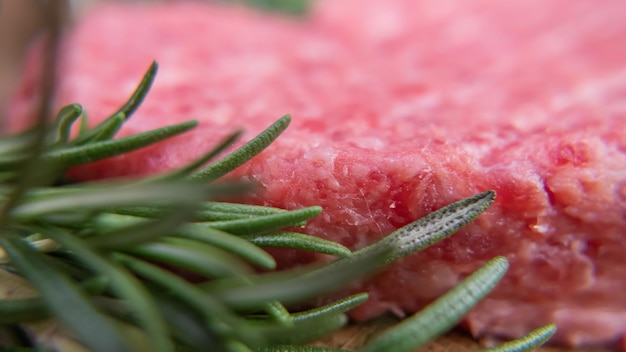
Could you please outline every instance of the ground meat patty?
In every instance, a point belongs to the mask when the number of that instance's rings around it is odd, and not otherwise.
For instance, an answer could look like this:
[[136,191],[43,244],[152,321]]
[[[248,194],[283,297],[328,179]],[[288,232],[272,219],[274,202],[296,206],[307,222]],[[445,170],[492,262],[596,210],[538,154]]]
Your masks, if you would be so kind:
[[[466,317],[466,324],[476,336],[515,337],[546,322],[558,323],[557,342],[572,345],[617,344],[626,331],[626,72],[626,1],[553,0],[475,1],[338,0],[318,2],[310,17],[304,20],[280,18],[236,7],[183,3],[102,6],[80,21],[64,40],[55,104],[81,102],[95,124],[111,112],[127,97],[152,59],[160,61],[161,69],[150,96],[120,134],[127,135],[188,119],[200,119],[201,127],[189,134],[150,148],[75,169],[72,175],[80,179],[152,174],[181,165],[213,146],[217,139],[236,128],[246,127],[248,139],[286,112],[294,115],[293,125],[268,149],[232,175],[258,181],[262,188],[247,201],[288,208],[320,204],[325,211],[306,228],[306,232],[358,248],[443,205],[489,188],[498,191],[497,202],[473,224],[436,246],[393,265],[388,270],[354,290],[369,290],[371,301],[351,314],[357,319],[366,319],[390,310],[397,313],[414,312],[495,255],[507,255],[512,267],[496,290]],[[36,96],[34,67],[39,58],[33,54],[23,85],[10,108],[11,125],[16,129],[27,124]],[[317,259],[307,253],[279,252],[278,259],[283,267]]]

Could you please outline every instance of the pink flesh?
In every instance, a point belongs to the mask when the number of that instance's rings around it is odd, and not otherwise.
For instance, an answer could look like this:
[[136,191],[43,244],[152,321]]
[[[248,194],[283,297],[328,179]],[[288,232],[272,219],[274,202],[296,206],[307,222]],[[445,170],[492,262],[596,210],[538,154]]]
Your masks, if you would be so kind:
[[[555,341],[571,345],[616,344],[626,331],[626,130],[626,2],[619,0],[416,1],[410,0],[320,1],[312,16],[304,23],[252,13],[243,9],[193,4],[141,5],[107,5],[83,19],[65,39],[56,104],[80,102],[94,123],[103,119],[127,97],[152,59],[158,60],[161,68],[151,94],[120,135],[128,135],[188,119],[200,119],[199,129],[161,145],[75,169],[72,176],[83,179],[150,174],[180,166],[213,146],[220,136],[244,126],[247,140],[286,112],[295,116],[291,127],[267,150],[234,174],[258,181],[264,187],[249,202],[291,208],[320,204],[325,210],[305,231],[357,249],[445,204],[490,188],[499,192],[497,202],[475,222],[441,244],[401,261],[353,291],[368,289],[371,301],[351,314],[355,319],[367,319],[385,312],[414,312],[495,255],[507,255],[512,267],[497,290],[468,315],[465,323],[477,337],[516,337],[548,321],[560,326]],[[34,101],[37,57],[32,57],[25,80],[10,110],[12,128],[18,129],[28,123]],[[276,254],[284,267],[319,259],[316,255],[281,251]]]

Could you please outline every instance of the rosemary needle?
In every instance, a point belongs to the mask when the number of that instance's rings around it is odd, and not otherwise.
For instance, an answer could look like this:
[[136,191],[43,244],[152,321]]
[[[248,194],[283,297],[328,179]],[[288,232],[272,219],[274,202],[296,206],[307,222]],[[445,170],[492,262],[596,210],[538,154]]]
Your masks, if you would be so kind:
[[521,352],[531,350],[542,345],[552,336],[556,333],[556,324],[548,324],[535,329],[524,336],[515,340],[508,342],[496,347],[483,350],[480,352]]
[[206,182],[211,182],[223,176],[232,171],[259,153],[270,145],[288,126],[291,120],[291,116],[287,115],[278,120],[250,141],[224,158],[213,164],[205,168],[195,172],[190,177],[191,179]]
[[348,257],[352,255],[352,252],[347,248],[335,242],[330,241],[317,237],[294,232],[279,231],[265,234],[256,234],[241,236],[245,239],[256,245],[266,247],[280,247],[307,250],[339,257]]

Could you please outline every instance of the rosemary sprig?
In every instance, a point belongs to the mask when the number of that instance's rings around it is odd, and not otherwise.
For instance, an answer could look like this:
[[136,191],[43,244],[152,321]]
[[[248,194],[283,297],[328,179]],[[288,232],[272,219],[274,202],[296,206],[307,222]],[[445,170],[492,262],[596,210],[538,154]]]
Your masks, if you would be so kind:
[[244,235],[243,238],[258,246],[273,247],[280,247],[307,250],[339,257],[348,257],[352,255],[351,251],[347,248],[337,243],[326,240],[316,237],[294,232],[288,232],[283,231],[267,234],[262,234]]
[[[153,62],[133,95],[121,108],[95,127],[89,128],[81,107],[75,103],[62,109],[41,139],[36,138],[41,128],[0,139],[0,201],[3,208],[0,237],[0,263],[27,279],[39,295],[0,298],[0,331],[28,330],[33,337],[31,343],[48,347],[61,340],[77,349],[74,338],[91,351],[182,350],[250,351],[341,351],[302,345],[347,324],[346,312],[368,299],[364,292],[303,312],[292,312],[286,307],[335,290],[353,280],[364,277],[390,263],[445,238],[478,216],[493,202],[496,194],[490,190],[450,205],[400,229],[380,241],[355,252],[339,244],[300,233],[285,231],[285,227],[300,227],[323,210],[319,206],[292,210],[210,201],[212,195],[245,191],[246,187],[211,183],[246,162],[271,144],[289,124],[290,116],[285,116],[238,149],[212,164],[204,165],[223,153],[241,133],[233,133],[197,160],[177,170],[139,180],[112,181],[58,185],[68,167],[132,151],[194,128],[194,120],[115,140],[114,136],[143,100],[158,68]],[[507,261],[500,257],[493,260],[435,303],[370,343],[363,351],[409,350],[448,329],[483,296],[489,292],[506,270]],[[259,246],[295,248],[337,256],[334,261],[275,273],[276,261]],[[505,344],[499,351],[520,351],[542,343],[553,330],[551,326],[513,343]],[[31,323],[50,317],[62,323],[65,339],[47,339]],[[21,165],[44,164],[45,181],[26,174],[33,182],[22,182]],[[176,273],[194,274],[200,282],[194,284]],[[74,123],[81,123],[80,133],[73,138],[71,133]],[[40,153],[32,153],[34,142],[42,146]],[[270,270],[259,274],[258,269]]]
[[[79,288],[66,277],[49,267],[40,254],[25,243],[20,237],[13,235],[0,236],[0,245],[8,252],[12,262],[19,271],[41,292],[46,292],[45,298],[48,306],[59,320],[60,320],[79,336],[90,336],[82,340],[87,346],[95,351],[132,351],[130,342],[125,339],[120,330],[95,308],[86,298]],[[72,309],[67,309],[68,303],[72,303]],[[98,331],[97,335],[92,331]]]

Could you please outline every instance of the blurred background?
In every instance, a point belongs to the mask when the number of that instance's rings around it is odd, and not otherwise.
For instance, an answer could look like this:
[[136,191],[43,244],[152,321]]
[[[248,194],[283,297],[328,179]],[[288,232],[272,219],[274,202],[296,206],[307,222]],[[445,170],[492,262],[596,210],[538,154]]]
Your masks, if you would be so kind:
[[[35,37],[41,33],[45,14],[42,12],[41,5],[45,0],[0,0],[0,132],[3,131],[4,112],[8,100],[21,74],[22,62],[30,44]],[[244,2],[253,6],[269,10],[277,10],[293,14],[301,14],[307,11],[307,0],[212,0],[221,2],[234,1]],[[73,18],[77,17],[95,3],[102,0],[66,0],[69,11],[65,24],[70,24]],[[139,0],[117,0],[121,1],[141,1]],[[151,0],[155,1],[169,1],[167,0]],[[63,0],[46,0],[49,1],[61,1]]]
[[20,74],[21,63],[27,49],[28,44],[33,36],[39,31],[42,21],[42,14],[38,7],[37,0],[23,0],[19,1],[9,0],[0,0],[0,112],[3,112],[8,98]]
[[94,0],[18,0],[0,0],[0,131],[2,131],[2,123],[4,119],[5,107],[21,75],[24,58],[33,39],[42,33],[46,14],[42,5],[47,1],[57,1],[67,7],[66,16],[62,21],[68,25],[73,17],[77,16],[95,2]]

